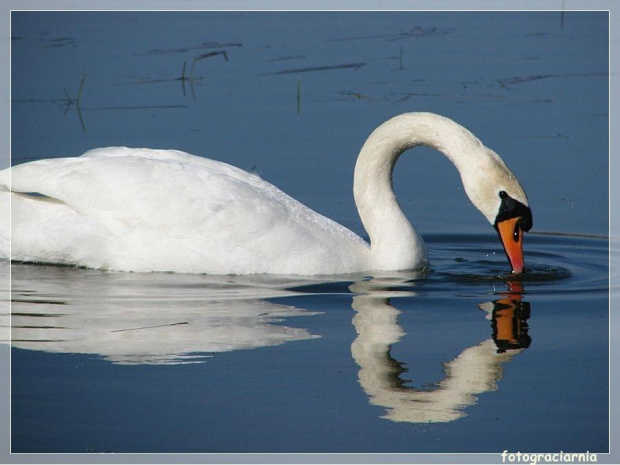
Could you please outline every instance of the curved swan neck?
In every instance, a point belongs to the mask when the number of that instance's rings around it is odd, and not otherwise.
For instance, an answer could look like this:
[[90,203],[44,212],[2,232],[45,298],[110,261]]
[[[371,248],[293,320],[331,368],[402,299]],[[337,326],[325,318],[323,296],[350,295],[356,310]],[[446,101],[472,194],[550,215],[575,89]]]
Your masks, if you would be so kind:
[[465,173],[472,170],[467,167],[484,147],[478,139],[466,129],[449,119],[430,113],[410,113],[395,117],[378,127],[370,136],[362,148],[356,164],[354,178],[354,197],[363,224],[370,237],[373,260],[378,269],[413,269],[426,265],[427,256],[424,244],[402,211],[395,196],[392,185],[392,175],[394,166],[398,158],[404,151],[419,145],[425,145],[437,149],[453,162],[461,173],[465,182]]

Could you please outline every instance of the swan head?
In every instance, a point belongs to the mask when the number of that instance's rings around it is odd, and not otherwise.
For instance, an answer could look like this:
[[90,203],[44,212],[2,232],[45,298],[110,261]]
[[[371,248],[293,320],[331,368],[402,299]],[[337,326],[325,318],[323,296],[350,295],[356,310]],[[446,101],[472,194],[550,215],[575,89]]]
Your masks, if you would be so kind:
[[524,269],[523,244],[523,234],[531,229],[533,223],[532,214],[527,197],[523,188],[514,175],[497,154],[486,147],[482,146],[487,153],[486,157],[479,158],[483,164],[461,170],[462,178],[465,189],[471,201],[483,214],[496,230],[514,274],[522,273]]
[[530,207],[517,200],[512,198],[507,192],[502,190],[498,194],[501,200],[499,210],[493,225],[499,236],[508,259],[511,265],[513,273],[522,273],[524,269],[523,244],[523,234],[531,229],[533,223],[531,210]]

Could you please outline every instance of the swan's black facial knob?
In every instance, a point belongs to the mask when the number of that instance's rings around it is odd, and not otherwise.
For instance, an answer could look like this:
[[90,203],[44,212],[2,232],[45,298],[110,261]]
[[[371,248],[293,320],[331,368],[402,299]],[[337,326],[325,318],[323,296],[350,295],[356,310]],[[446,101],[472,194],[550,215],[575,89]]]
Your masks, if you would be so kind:
[[499,192],[499,196],[502,201],[494,225],[497,229],[497,224],[502,221],[514,218],[520,218],[519,225],[524,232],[528,232],[533,225],[532,213],[530,207],[526,206],[522,203],[509,196],[504,190]]

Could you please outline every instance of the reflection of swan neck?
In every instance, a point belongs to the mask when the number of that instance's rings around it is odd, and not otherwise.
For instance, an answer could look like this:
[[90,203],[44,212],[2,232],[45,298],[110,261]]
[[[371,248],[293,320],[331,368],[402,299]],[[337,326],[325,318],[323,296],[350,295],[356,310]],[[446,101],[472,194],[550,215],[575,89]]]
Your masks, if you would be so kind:
[[476,404],[476,395],[497,389],[497,382],[501,379],[503,372],[502,365],[512,359],[519,351],[497,354],[494,342],[490,339],[466,349],[455,359],[443,364],[445,378],[437,383],[430,389],[419,389],[407,386],[401,375],[407,371],[403,364],[392,358],[390,354],[391,346],[399,341],[404,334],[397,321],[400,311],[390,305],[388,298],[369,294],[354,297],[352,306],[357,312],[353,320],[358,336],[352,344],[351,349],[353,357],[360,368],[358,375],[361,386],[369,397],[370,404],[386,407],[386,414],[382,417],[393,421],[418,423],[431,422],[449,422],[465,416],[464,408]]
[[389,304],[389,300],[385,298],[364,296],[355,296],[352,306],[358,313],[353,317],[353,324],[358,335],[351,347],[354,358],[362,369],[360,373],[365,373],[369,376],[380,379],[391,376],[394,366],[389,355],[391,345],[397,343],[404,334],[402,329],[397,322],[398,316],[401,312]]

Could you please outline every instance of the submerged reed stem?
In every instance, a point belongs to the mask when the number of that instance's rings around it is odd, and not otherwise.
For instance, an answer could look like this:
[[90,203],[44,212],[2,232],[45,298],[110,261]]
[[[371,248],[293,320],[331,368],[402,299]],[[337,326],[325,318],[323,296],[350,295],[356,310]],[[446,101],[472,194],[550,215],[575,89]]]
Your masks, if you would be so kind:
[[301,79],[298,75],[297,86],[297,100],[296,98],[297,104],[297,114],[300,115],[301,109]]

